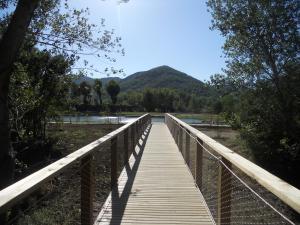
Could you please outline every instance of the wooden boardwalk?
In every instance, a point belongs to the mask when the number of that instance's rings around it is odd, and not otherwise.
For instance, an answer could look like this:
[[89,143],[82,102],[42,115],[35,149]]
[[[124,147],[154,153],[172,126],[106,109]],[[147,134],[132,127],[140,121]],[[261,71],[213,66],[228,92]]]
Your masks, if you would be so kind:
[[193,178],[188,169],[167,127],[164,123],[154,123],[140,142],[136,148],[136,153],[131,156],[129,164],[123,170],[119,179],[119,185],[112,190],[95,222],[95,225],[140,224],[140,225],[151,224],[190,224],[200,224],[206,225],[215,224],[212,218],[200,191],[195,185]]

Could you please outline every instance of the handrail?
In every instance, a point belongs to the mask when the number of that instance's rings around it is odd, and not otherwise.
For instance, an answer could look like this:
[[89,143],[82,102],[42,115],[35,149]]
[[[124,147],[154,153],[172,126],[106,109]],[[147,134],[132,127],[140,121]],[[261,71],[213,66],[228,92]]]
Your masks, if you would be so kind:
[[[83,160],[89,155],[95,151],[95,149],[107,142],[116,138],[120,134],[127,131],[130,128],[134,128],[134,137],[138,138],[149,124],[151,116],[148,114],[146,114],[133,121],[126,124],[110,133],[87,145],[74,152],[34,173],[15,183],[0,191],[0,213],[2,213],[21,200],[37,189],[43,184],[52,178],[56,175],[64,171],[68,168],[75,162],[79,160]],[[128,138],[128,133],[126,134],[127,138]]]
[[212,149],[220,155],[237,168],[253,179],[269,191],[271,192],[286,204],[292,208],[300,214],[300,190],[291,185],[274,175],[262,168],[241,156],[203,133],[196,129],[185,123],[179,119],[167,113],[166,116],[166,121],[168,124],[168,119],[171,119],[181,126],[183,128],[197,137],[201,141]]

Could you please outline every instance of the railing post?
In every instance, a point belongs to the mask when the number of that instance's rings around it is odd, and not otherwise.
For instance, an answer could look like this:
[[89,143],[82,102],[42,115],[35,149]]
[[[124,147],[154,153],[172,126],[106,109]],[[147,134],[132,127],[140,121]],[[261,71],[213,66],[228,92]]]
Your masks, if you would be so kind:
[[124,164],[125,166],[128,162],[129,156],[128,149],[129,151],[128,144],[128,130],[127,128],[124,132]]
[[179,145],[179,126],[178,128],[179,124],[176,124],[176,133],[175,131],[176,135],[175,133],[176,140],[175,138],[177,146]]
[[190,166],[190,131],[186,130],[186,145],[185,154],[186,162],[189,168]]
[[117,175],[117,137],[113,137],[115,138],[111,139],[111,188],[113,188],[117,183],[117,178],[118,180]]
[[199,138],[197,138],[197,142],[196,157],[195,174],[195,177],[196,183],[200,190],[202,189],[202,176],[203,158],[203,141]]
[[172,123],[173,127],[173,136],[176,143],[176,123],[173,119]]
[[172,135],[175,141],[176,141],[175,137],[176,129],[175,125],[175,121],[172,121]]
[[178,123],[177,130],[177,146],[179,146],[179,142],[180,130],[180,126]]
[[183,146],[183,131],[181,126],[179,124],[179,148],[180,152],[182,152]]
[[138,142],[138,120],[135,124],[135,146]]
[[[217,223],[218,225],[225,224],[230,224],[231,210],[231,197],[232,187],[231,180],[232,178],[230,172],[226,169],[220,161],[219,164],[218,185],[218,200],[217,211],[218,219]],[[221,159],[230,170],[232,166],[232,165],[229,161],[222,157]]]
[[84,157],[81,161],[81,225],[92,225],[93,223],[93,206],[94,186],[93,188],[94,182],[94,171],[92,155],[91,154]]
[[131,140],[132,146],[130,147],[132,147],[131,151],[134,152],[135,150],[135,124],[132,124],[131,129]]
[[137,135],[138,139],[139,139],[141,131],[141,122],[143,122],[139,120],[137,124],[138,125],[137,128]]

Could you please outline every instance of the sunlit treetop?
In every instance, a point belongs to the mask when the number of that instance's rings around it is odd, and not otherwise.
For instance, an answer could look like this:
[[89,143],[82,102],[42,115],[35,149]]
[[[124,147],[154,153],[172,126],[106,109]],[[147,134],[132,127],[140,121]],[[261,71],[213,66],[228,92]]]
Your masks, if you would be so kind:
[[[44,0],[39,2],[39,6],[35,11],[24,43],[37,47],[40,49],[46,49],[55,55],[59,54],[74,62],[81,60],[81,56],[86,55],[92,55],[96,57],[100,60],[108,63],[112,63],[116,61],[115,56],[118,54],[124,55],[125,53],[121,43],[121,38],[115,35],[114,30],[110,30],[106,29],[104,19],[99,18],[99,23],[95,24],[88,21],[89,12],[89,8],[77,9],[69,7],[67,0]],[[16,0],[0,0],[0,7],[2,11],[0,15],[0,36],[5,30],[15,9],[17,2]],[[73,68],[73,70],[78,70],[82,72],[90,71],[109,74],[122,72],[122,69],[107,68],[102,71],[90,64],[86,60],[82,60],[84,67],[82,68]]]

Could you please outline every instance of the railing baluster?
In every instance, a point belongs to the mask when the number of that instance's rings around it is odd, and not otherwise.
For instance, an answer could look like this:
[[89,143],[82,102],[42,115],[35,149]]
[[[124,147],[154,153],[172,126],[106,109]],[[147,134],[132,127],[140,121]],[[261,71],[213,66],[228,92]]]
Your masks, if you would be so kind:
[[178,147],[178,128],[176,122],[174,126],[175,128],[175,133],[174,131],[175,135],[174,134],[175,138],[174,136],[175,143],[177,144]]
[[111,140],[111,188],[113,188],[117,183],[117,152],[117,136],[112,139]]
[[203,147],[200,145],[203,145],[203,141],[199,138],[197,138],[197,142],[196,157],[195,174],[195,179],[196,183],[200,190],[202,189],[202,176],[203,158]]
[[132,146],[130,147],[132,147],[131,152],[132,154],[135,150],[135,129],[134,125],[135,127],[134,123],[131,128],[131,142]]
[[179,124],[179,149],[181,153],[183,149],[183,131],[181,126]]
[[94,174],[93,159],[91,154],[86,156],[81,160],[81,225],[92,225],[93,223],[93,206],[94,186]]
[[124,132],[124,164],[125,166],[128,162],[129,156],[128,149],[129,151],[128,142],[128,130],[127,128]]
[[[217,223],[218,225],[225,224],[230,224],[231,208],[231,191],[232,187],[231,180],[231,175],[227,169],[225,168],[221,162],[219,162],[218,183],[218,200],[217,211],[218,219]],[[222,157],[221,159],[230,170],[232,166],[232,165],[229,161]]]
[[135,128],[135,145],[137,145],[138,141],[138,121],[137,121],[134,126]]
[[190,166],[190,131],[186,130],[186,145],[185,154],[186,162],[189,168]]

